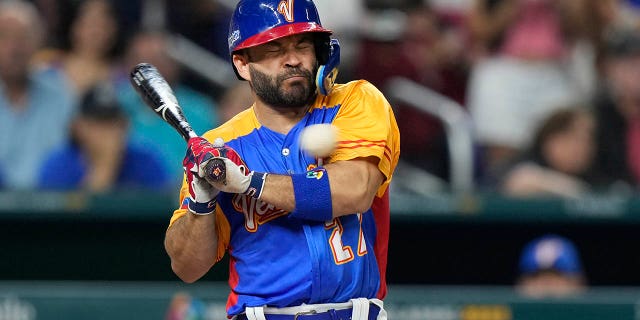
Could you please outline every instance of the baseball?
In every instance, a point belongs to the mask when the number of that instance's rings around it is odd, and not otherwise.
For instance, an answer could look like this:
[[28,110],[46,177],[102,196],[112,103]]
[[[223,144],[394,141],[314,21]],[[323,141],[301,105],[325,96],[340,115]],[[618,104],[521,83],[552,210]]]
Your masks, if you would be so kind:
[[327,157],[333,152],[337,145],[337,130],[332,124],[316,124],[305,127],[303,130],[300,137],[300,142],[301,148],[316,157]]

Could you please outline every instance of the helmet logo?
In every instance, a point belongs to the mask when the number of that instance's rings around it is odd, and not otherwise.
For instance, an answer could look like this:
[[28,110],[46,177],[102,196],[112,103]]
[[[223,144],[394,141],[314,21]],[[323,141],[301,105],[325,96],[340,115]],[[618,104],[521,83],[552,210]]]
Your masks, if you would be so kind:
[[230,35],[228,38],[228,44],[230,47],[235,46],[235,42],[237,42],[240,38],[240,31],[238,30],[234,30]]
[[279,3],[277,8],[279,13],[281,13],[285,18],[287,22],[294,22],[293,11],[294,0],[281,0]]

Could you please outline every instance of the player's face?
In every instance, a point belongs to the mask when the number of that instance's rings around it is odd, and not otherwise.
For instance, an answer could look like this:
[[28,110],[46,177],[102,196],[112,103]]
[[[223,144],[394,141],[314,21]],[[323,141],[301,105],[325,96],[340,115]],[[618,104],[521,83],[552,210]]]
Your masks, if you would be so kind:
[[297,108],[305,106],[315,97],[315,89],[314,75],[317,68],[313,38],[312,34],[300,34],[278,39],[252,49],[250,56],[251,61],[249,68],[252,86],[258,97],[263,101],[271,106],[283,108]]

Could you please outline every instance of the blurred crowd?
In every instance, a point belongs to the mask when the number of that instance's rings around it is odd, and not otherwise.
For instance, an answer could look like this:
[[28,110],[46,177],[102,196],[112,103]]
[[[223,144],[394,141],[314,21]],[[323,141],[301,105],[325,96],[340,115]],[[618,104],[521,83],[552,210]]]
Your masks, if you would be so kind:
[[[396,77],[406,78],[459,104],[469,116],[473,145],[474,183],[479,190],[500,192],[512,196],[546,195],[575,196],[592,191],[634,192],[640,183],[640,0],[352,0],[346,1],[316,0],[325,27],[332,29],[343,50],[338,82],[364,78],[385,91],[390,80]],[[151,62],[170,83],[192,126],[199,134],[219,124],[253,103],[246,83],[239,81],[229,86],[215,85],[196,72],[186,68],[176,59],[171,37],[177,33],[223,61],[228,61],[227,38],[228,20],[236,1],[48,0],[0,0],[0,190],[85,190],[100,192],[122,189],[175,190],[182,180],[181,159],[186,148],[183,139],[145,106],[129,83],[129,70],[139,62]],[[446,133],[439,117],[401,103],[393,103],[400,128],[402,160],[446,181],[451,176],[450,155]]]

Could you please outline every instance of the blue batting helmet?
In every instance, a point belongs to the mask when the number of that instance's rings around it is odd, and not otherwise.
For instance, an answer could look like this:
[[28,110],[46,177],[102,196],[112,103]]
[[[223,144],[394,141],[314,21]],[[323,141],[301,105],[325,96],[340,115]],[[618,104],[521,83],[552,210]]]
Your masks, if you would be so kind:
[[322,27],[316,7],[312,0],[240,0],[236,7],[230,23],[228,39],[229,54],[238,50],[259,45],[273,40],[291,35],[307,32],[320,32],[328,35],[333,32]]
[[[320,93],[326,95],[330,92],[338,72],[340,50],[339,43],[336,39],[330,39],[332,31],[322,26],[316,7],[312,0],[240,0],[236,7],[229,26],[228,45],[230,55],[239,50],[263,44],[273,40],[301,33],[312,32],[316,33],[315,42],[316,56],[320,65],[316,80],[316,85]],[[241,79],[234,65],[234,70],[239,79]]]

